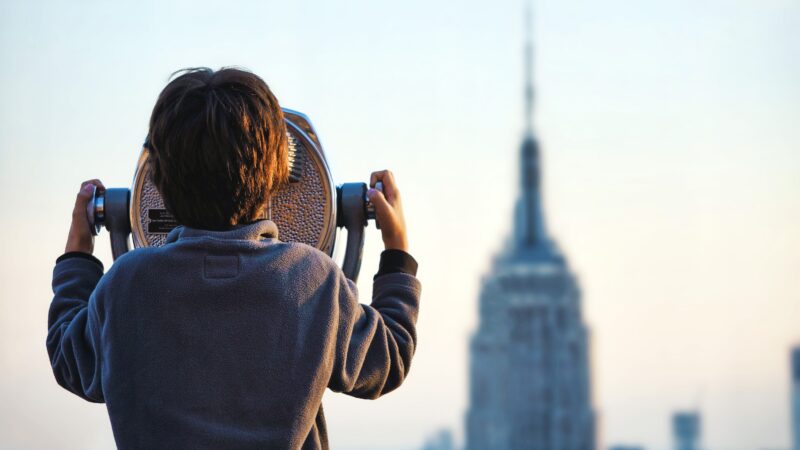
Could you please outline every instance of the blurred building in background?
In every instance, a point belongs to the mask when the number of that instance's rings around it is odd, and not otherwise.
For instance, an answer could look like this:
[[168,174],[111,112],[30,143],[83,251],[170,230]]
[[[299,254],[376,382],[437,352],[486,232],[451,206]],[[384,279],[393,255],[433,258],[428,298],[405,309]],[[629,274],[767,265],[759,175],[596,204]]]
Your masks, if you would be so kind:
[[644,450],[644,448],[640,446],[632,445],[616,445],[608,447],[608,450]]
[[701,425],[699,413],[695,412],[678,412],[673,415],[672,425],[673,427],[673,435],[675,446],[675,450],[699,450],[699,442],[701,430]]
[[580,290],[564,256],[547,233],[542,204],[539,147],[532,126],[533,97],[530,10],[526,15],[527,23],[525,95],[526,126],[520,152],[520,193],[516,204],[513,232],[504,249],[494,260],[489,274],[483,279],[479,301],[479,326],[471,341],[469,408],[466,421],[466,447],[470,450],[540,449],[545,450],[595,450],[595,417],[591,402],[588,341],[587,330],[582,319]]
[[453,437],[451,431],[443,429],[438,431],[426,439],[424,446],[423,444],[422,450],[455,450],[455,446]]
[[791,349],[791,381],[792,385],[791,389],[792,425],[793,450],[800,450],[800,346]]

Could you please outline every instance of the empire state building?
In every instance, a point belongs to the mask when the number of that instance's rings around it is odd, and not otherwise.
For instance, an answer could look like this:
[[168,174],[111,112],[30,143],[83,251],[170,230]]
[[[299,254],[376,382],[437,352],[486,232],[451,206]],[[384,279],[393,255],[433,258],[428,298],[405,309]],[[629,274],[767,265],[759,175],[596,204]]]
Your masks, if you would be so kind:
[[515,208],[513,233],[500,253],[493,261],[491,271],[483,278],[479,301],[479,325],[470,342],[470,378],[469,409],[466,420],[467,450],[595,450],[595,415],[591,401],[588,341],[588,332],[581,315],[581,291],[565,257],[547,232],[542,204],[540,150],[532,125],[533,96],[530,15],[529,10],[526,18],[525,77],[526,126],[519,154],[519,193]]

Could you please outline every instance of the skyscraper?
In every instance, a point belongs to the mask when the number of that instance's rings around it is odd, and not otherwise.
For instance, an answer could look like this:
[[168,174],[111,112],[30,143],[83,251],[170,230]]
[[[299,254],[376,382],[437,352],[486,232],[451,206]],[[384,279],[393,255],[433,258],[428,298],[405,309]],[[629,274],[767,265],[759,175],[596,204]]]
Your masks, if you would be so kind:
[[515,208],[513,234],[493,263],[491,271],[483,280],[479,301],[479,326],[471,341],[470,356],[470,402],[466,426],[467,450],[595,450],[595,418],[591,403],[588,340],[588,333],[581,316],[581,292],[565,258],[547,232],[542,205],[539,148],[532,126],[533,104],[531,22],[529,7],[526,13],[525,78],[525,126],[519,161],[520,192]]
[[673,415],[673,433],[675,445],[675,450],[699,450],[699,441],[701,429],[699,414],[695,412],[678,412]]
[[800,450],[800,346],[799,346],[792,349],[791,356],[791,360],[792,404],[792,418],[793,450]]

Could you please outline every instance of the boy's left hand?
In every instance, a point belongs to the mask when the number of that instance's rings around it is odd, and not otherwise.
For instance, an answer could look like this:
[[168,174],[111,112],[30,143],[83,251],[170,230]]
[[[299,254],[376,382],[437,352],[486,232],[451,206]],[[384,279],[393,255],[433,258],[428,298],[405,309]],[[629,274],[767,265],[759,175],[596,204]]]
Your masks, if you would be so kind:
[[72,214],[72,220],[66,245],[65,252],[81,252],[89,254],[93,254],[94,242],[94,237],[91,231],[89,220],[87,216],[87,209],[88,203],[92,198],[93,188],[97,188],[98,193],[104,192],[105,188],[100,180],[94,179],[83,182],[79,191]]

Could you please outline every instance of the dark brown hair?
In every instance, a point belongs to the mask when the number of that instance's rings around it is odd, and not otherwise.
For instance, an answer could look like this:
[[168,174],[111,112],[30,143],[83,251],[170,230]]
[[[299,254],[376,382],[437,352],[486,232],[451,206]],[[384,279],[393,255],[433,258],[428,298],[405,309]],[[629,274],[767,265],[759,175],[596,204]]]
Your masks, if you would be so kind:
[[181,224],[195,228],[225,230],[237,224],[251,222],[259,218],[272,191],[288,177],[287,137],[282,110],[266,83],[256,75],[239,69],[225,68],[216,71],[206,68],[191,68],[176,72],[177,76],[161,91],[152,113],[149,126],[148,146],[153,166],[152,180],[165,202],[167,208]]

